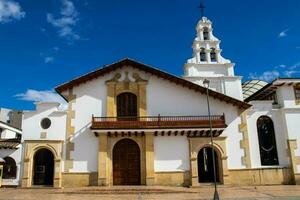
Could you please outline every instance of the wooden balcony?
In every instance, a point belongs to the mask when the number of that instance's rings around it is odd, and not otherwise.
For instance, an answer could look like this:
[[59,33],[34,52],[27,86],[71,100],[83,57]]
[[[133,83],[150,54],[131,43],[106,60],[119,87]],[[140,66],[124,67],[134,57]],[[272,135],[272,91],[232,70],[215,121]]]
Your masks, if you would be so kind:
[[[94,117],[93,115],[91,129],[95,130],[98,129],[102,130],[105,129],[165,129],[186,128],[209,128],[209,116],[158,116],[136,117]],[[212,123],[212,128],[226,128],[225,119],[224,113],[223,115],[211,115]]]

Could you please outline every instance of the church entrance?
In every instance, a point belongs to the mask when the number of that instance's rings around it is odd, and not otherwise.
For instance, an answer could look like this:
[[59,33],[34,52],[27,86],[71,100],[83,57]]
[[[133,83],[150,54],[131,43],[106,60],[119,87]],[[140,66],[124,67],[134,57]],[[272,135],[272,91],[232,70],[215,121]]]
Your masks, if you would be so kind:
[[33,185],[42,185],[53,186],[54,172],[54,157],[51,151],[47,149],[40,149],[35,153],[33,163],[34,161],[33,168]]
[[140,185],[141,183],[140,161],[140,151],[139,147],[137,143],[130,139],[123,139],[118,142],[115,145],[113,149],[113,185]]
[[[205,183],[214,182],[213,161],[212,152],[212,148],[210,147],[204,147],[199,151],[197,159],[198,163],[198,179],[199,183]],[[219,176],[218,157],[216,151],[214,151],[215,160],[216,172],[216,179],[218,183],[220,180]]]

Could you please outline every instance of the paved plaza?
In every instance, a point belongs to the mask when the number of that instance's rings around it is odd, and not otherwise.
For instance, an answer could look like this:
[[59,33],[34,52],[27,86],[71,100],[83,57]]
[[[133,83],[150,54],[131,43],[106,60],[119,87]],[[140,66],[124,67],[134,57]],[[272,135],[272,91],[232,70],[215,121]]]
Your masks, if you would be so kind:
[[[213,192],[212,186],[205,186],[197,188],[169,187],[157,186],[151,187],[147,186],[135,186],[131,187],[97,187],[75,188],[54,189],[48,188],[33,188],[29,189],[13,188],[0,188],[0,200],[93,200],[97,199],[106,200],[120,199],[125,200],[149,200],[162,199],[171,200],[178,199],[182,200],[211,199]],[[287,200],[291,200],[300,199],[300,186],[289,185],[289,186],[251,186],[243,187],[221,186],[219,188],[220,199],[266,200],[270,199]]]

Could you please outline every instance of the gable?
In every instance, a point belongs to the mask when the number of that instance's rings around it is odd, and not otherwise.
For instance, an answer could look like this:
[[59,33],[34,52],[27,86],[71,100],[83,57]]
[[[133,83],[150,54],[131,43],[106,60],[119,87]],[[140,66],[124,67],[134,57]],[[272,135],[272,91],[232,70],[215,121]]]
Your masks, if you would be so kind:
[[[129,66],[145,72],[149,74],[153,75],[159,78],[165,79],[175,84],[188,89],[193,90],[202,94],[206,94],[206,88],[168,73],[162,71],[158,69],[135,61],[130,59],[125,59],[120,61],[96,70],[85,75],[79,77],[56,87],[55,90],[64,98],[68,101],[68,99],[62,94],[72,88],[81,84],[92,80],[99,77],[122,68],[125,66]],[[209,90],[209,95],[215,99],[231,104],[238,107],[242,109],[246,109],[252,106],[251,105],[223,94],[216,92],[212,90]]]

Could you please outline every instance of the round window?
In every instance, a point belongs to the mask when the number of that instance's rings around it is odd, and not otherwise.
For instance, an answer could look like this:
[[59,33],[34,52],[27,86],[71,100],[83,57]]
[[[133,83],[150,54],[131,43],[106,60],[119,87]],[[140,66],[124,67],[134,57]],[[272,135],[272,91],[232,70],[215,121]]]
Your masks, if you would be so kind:
[[41,127],[44,129],[48,129],[51,125],[51,120],[49,118],[45,118],[41,120]]

